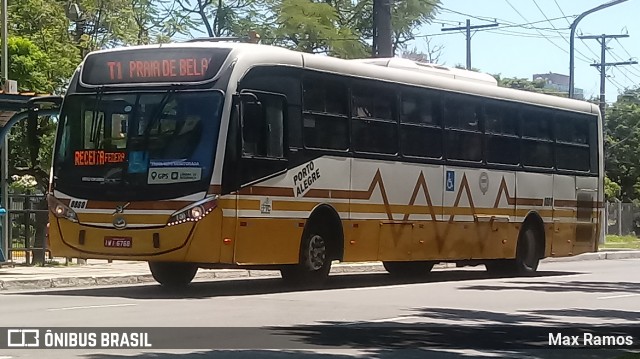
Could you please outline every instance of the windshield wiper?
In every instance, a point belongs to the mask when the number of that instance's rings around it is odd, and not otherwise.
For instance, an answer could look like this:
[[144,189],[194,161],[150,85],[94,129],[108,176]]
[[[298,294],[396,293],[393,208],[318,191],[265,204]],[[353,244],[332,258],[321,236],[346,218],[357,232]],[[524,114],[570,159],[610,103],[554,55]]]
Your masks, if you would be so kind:
[[174,89],[170,89],[163,97],[160,102],[158,106],[151,117],[150,116],[149,122],[145,128],[145,130],[143,133],[143,138],[146,148],[148,138],[153,127],[160,119],[161,116],[164,109],[167,104],[171,99],[176,92]]
[[[101,104],[104,91],[103,87],[100,87],[97,92],[96,100],[94,104],[92,114],[91,131],[90,140],[95,144],[95,148],[98,148],[98,138],[100,130],[101,123],[97,123],[97,119],[99,110],[98,106]],[[103,118],[101,122],[105,119]]]
[[[120,182],[124,184],[128,184],[128,179],[129,169],[126,168],[131,165],[131,157],[134,152],[142,152],[148,155],[149,139],[152,129],[159,120],[167,104],[175,94],[176,90],[170,88],[164,95],[158,105],[158,106],[149,118],[144,130],[141,136],[128,136],[126,148],[127,148],[129,160],[123,164],[120,178]],[[141,97],[145,94],[140,94],[136,100],[136,104],[132,118],[136,118],[137,107]],[[139,127],[137,124],[139,121],[135,121],[135,127]],[[136,129],[131,128],[136,132]]]

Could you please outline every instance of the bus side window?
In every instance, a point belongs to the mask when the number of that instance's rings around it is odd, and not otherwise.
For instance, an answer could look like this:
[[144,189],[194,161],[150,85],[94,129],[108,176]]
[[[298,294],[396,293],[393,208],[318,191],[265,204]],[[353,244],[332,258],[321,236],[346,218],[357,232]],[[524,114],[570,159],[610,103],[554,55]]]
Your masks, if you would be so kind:
[[424,89],[414,89],[406,88],[401,91],[400,123],[400,146],[403,155],[407,156],[432,158],[437,159],[442,158],[442,139],[441,116],[441,97],[438,92]]
[[444,121],[446,128],[446,151],[448,159],[476,162],[481,162],[483,158],[483,152],[481,126],[481,107],[479,101],[469,96],[464,96],[452,94],[445,95],[444,110]]
[[352,130],[351,141],[351,145],[354,150],[360,152],[390,154],[395,155],[398,151],[397,123],[394,116],[395,112],[396,95],[391,86],[381,86],[370,83],[363,83],[352,87],[352,119],[351,126]]
[[557,168],[562,170],[587,171],[591,171],[591,161],[590,157],[591,153],[589,146],[590,130],[588,117],[569,113],[557,114],[554,119],[555,127],[556,151],[556,162]]
[[349,105],[346,86],[342,80],[328,75],[311,75],[304,78],[303,83],[303,142],[306,147],[323,149],[344,150],[348,149],[349,143],[349,132],[348,111]]
[[277,158],[284,158],[284,122],[286,102],[282,96],[258,93],[256,99],[243,98],[242,125],[242,143],[243,155],[247,156]]
[[251,69],[240,82],[239,90],[262,91],[281,94],[285,95],[287,99],[287,106],[285,122],[287,130],[287,141],[289,146],[297,148],[302,147],[302,135],[301,102],[302,98],[301,91],[301,70],[282,66],[258,66]]
[[551,113],[526,106],[522,106],[522,164],[528,166],[542,168],[554,168],[554,146],[550,123],[551,117]]
[[485,104],[484,109],[485,133],[485,154],[486,162],[490,164],[511,165],[520,165],[519,120],[517,106],[497,101],[490,101]]

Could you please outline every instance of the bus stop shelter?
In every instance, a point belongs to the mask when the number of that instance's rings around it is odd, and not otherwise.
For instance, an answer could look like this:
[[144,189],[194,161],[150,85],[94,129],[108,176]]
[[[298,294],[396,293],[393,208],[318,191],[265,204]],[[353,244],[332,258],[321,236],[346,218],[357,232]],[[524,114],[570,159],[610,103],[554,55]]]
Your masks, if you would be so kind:
[[[57,113],[57,107],[61,101],[61,97],[53,96],[40,96],[33,93],[12,94],[0,93],[0,203],[0,222],[1,226],[0,235],[0,264],[6,262],[9,243],[9,220],[6,214],[6,207],[8,203],[9,175],[9,159],[8,134],[11,127],[16,123],[26,118],[30,115],[49,115]],[[54,104],[55,110],[48,109],[43,111],[41,107],[42,103]]]

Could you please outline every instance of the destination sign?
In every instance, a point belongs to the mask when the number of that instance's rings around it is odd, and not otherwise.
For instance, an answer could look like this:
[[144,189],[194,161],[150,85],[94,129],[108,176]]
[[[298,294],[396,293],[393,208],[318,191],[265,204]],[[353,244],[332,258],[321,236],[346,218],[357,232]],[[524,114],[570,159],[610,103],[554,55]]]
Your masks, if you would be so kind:
[[102,150],[80,150],[74,152],[74,166],[95,166],[125,162],[126,156],[126,152],[110,152]]
[[120,85],[150,83],[192,83],[210,80],[215,76],[231,50],[214,48],[209,49],[197,48],[154,48],[152,49],[140,49],[112,51],[91,54],[87,56],[82,71],[82,83],[88,85]]

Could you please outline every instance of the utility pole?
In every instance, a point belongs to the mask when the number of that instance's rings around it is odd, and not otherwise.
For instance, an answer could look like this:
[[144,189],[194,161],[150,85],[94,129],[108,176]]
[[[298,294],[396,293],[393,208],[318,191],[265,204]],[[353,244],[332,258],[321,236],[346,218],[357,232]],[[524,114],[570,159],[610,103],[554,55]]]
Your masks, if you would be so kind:
[[374,0],[373,7],[374,5],[373,12],[374,31],[373,42],[373,57],[381,57],[385,58],[394,56],[392,40],[391,4],[391,0]]
[[483,25],[477,25],[471,26],[470,20],[468,18],[466,21],[466,26],[461,27],[449,28],[442,28],[441,31],[451,31],[466,30],[466,69],[469,70],[471,69],[471,36],[472,38],[471,30],[483,28],[495,27],[499,25],[498,23],[489,24]]
[[636,61],[614,62],[610,63],[606,63],[606,57],[607,43],[609,39],[625,38],[630,36],[626,34],[620,35],[609,35],[601,34],[603,35],[581,36],[577,37],[580,39],[595,39],[601,44],[601,59],[600,63],[591,64],[591,66],[597,67],[600,72],[600,109],[603,120],[604,121],[606,101],[605,100],[606,70],[607,67],[614,66],[633,65],[639,63]]

